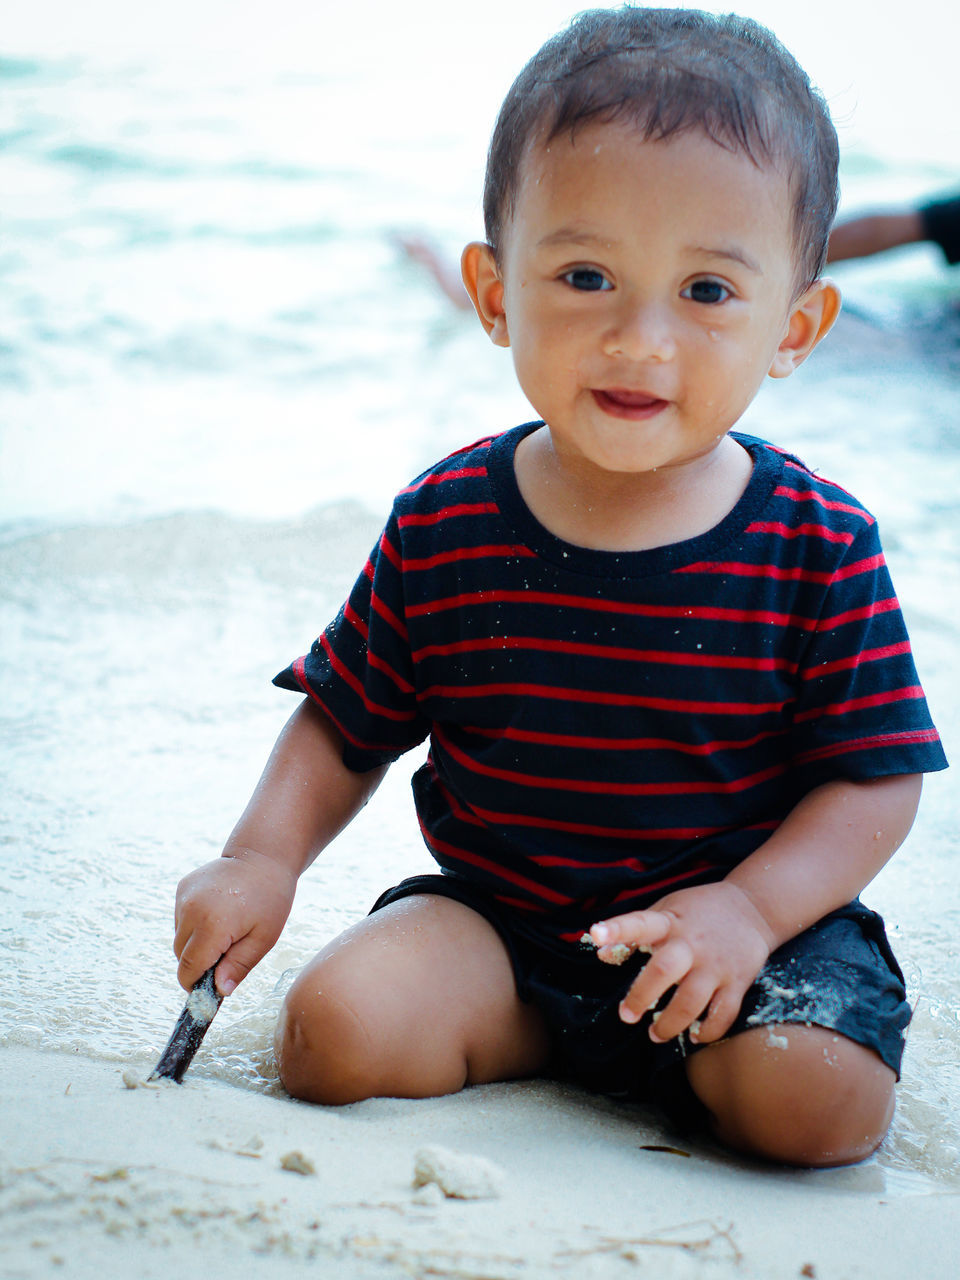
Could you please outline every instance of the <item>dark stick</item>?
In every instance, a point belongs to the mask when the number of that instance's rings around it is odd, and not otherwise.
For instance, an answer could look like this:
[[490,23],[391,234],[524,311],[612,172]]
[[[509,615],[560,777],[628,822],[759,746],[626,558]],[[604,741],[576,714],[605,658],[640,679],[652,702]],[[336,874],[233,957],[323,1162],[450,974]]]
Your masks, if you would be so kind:
[[156,1067],[148,1078],[151,1081],[164,1078],[180,1083],[219,1008],[223,998],[217,990],[214,980],[216,964],[206,971],[193,987],[168,1043]]

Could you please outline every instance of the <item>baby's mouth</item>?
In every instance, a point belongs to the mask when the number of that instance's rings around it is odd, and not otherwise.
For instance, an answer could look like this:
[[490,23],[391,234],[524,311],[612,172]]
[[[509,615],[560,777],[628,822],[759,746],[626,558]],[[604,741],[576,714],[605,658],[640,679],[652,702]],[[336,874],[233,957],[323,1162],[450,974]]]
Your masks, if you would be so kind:
[[614,416],[635,420],[642,420],[655,416],[668,406],[668,401],[645,392],[620,389],[595,389],[592,393],[599,407],[606,412]]

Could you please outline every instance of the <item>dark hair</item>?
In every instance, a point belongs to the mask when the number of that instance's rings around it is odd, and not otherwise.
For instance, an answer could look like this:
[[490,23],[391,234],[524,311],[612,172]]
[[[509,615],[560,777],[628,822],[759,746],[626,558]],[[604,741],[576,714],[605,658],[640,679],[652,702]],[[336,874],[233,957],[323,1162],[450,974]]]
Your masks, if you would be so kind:
[[829,232],[837,207],[838,141],[825,104],[798,63],[768,30],[752,20],[685,9],[651,9],[626,6],[619,9],[594,9],[578,15],[567,29],[550,39],[522,70],[504,100],[490,144],[484,191],[484,217],[487,238],[496,255],[517,198],[523,162],[531,145],[545,143],[565,132],[573,137],[584,122],[630,121],[646,139],[662,139],[697,128],[726,149],[745,153],[757,166],[773,165],[785,171],[793,193],[799,286],[814,282],[824,267]]

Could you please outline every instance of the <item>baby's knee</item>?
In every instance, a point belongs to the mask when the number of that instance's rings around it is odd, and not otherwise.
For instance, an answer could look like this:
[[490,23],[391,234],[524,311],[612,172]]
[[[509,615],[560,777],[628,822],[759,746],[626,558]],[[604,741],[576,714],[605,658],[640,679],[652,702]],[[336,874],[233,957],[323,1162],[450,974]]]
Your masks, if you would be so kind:
[[290,1096],[306,1101],[339,1105],[369,1098],[376,1090],[372,1079],[370,1041],[362,1019],[351,1005],[347,993],[338,990],[333,975],[324,975],[323,969],[312,967],[298,977],[284,1000],[275,1035],[275,1053],[281,1081]]
[[782,1026],[755,1029],[697,1053],[690,1061],[687,1072],[694,1090],[710,1111],[716,1135],[729,1145],[753,1155],[791,1165],[830,1166],[855,1163],[871,1155],[886,1134],[894,1110],[894,1072],[871,1050],[822,1027]]

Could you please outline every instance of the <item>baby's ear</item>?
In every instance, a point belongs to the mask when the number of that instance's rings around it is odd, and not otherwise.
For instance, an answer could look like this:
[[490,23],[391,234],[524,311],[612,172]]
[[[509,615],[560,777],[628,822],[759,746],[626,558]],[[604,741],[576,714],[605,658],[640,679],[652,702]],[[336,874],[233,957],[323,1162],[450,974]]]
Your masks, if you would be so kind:
[[800,365],[829,331],[839,313],[841,302],[840,292],[834,282],[828,279],[820,279],[808,288],[794,303],[790,314],[786,333],[778,349],[769,371],[771,377],[786,377]]
[[473,242],[466,246],[461,257],[461,272],[464,285],[485,330],[495,344],[508,348],[510,343],[504,306],[504,291],[501,276],[491,247],[485,243]]

